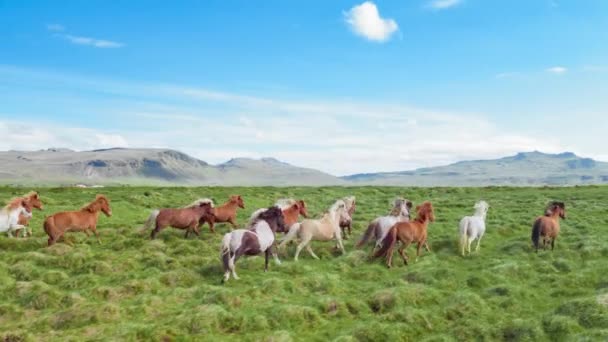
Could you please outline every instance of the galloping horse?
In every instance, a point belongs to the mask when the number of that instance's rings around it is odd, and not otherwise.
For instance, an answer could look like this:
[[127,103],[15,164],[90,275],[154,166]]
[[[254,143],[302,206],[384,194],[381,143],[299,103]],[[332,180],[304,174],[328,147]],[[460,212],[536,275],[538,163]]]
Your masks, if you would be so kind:
[[103,195],[97,195],[94,201],[85,206],[80,211],[68,211],[56,213],[46,218],[44,222],[44,229],[48,236],[48,245],[50,246],[57,242],[67,231],[82,231],[89,237],[89,230],[96,235],[98,243],[101,244],[98,232],[96,228],[100,210],[108,217],[112,216],[112,212],[109,204],[109,200]]
[[346,204],[347,209],[346,212],[347,215],[343,215],[340,219],[340,223],[339,224],[342,231],[342,235],[346,241],[347,238],[346,229],[348,229],[348,235],[352,235],[352,215],[354,214],[356,207],[356,196],[350,196],[348,197],[344,197],[343,200]]
[[[243,255],[257,255],[263,252],[265,255],[265,266],[264,271],[268,271],[269,257],[270,253],[275,240],[275,232],[282,232],[286,230],[282,212],[280,208],[274,206],[262,211],[258,212],[254,222],[250,229],[238,229],[224,235],[221,250],[221,256],[223,264],[224,274],[223,282],[229,281],[231,273],[235,280],[239,279],[236,273],[235,264],[239,257]],[[277,264],[281,264],[275,250],[272,254]]]
[[[43,205],[41,201],[38,192],[32,191],[22,198],[29,202],[32,207],[39,210],[43,210]],[[24,231],[23,237],[27,236],[28,232],[27,227],[29,227],[29,222],[31,219],[32,215],[26,216],[28,215],[20,214],[18,222],[21,225],[26,226],[26,228],[22,230]],[[30,237],[32,234],[31,227],[29,230]],[[19,233],[17,232],[16,236],[18,237]]]
[[12,233],[26,228],[25,226],[19,223],[19,216],[23,215],[26,217],[31,217],[32,206],[30,202],[21,197],[10,200],[9,202],[4,208],[0,210],[0,232],[6,232],[9,237],[14,237]]
[[292,226],[288,233],[280,243],[279,248],[283,248],[289,241],[299,238],[301,241],[296,250],[294,259],[296,262],[301,251],[305,246],[313,258],[319,259],[312,250],[309,244],[313,240],[328,241],[333,239],[337,240],[338,248],[345,253],[341,235],[341,230],[339,226],[339,221],[342,216],[346,214],[346,203],[340,199],[331,206],[328,212],[320,219],[307,219]]
[[[142,229],[143,231],[147,230],[151,228],[155,228],[156,224],[157,217],[160,213],[160,209],[156,209],[151,212]],[[212,208],[214,208],[214,205],[212,200],[207,198],[200,198],[189,204],[181,208],[183,209],[192,208],[200,206],[201,203],[210,203]],[[202,226],[202,222],[199,221],[201,224]]]
[[398,251],[406,266],[408,263],[408,258],[404,251],[411,243],[417,242],[417,261],[420,254],[421,247],[426,244],[427,238],[427,229],[429,222],[435,221],[433,205],[429,202],[424,202],[423,204],[416,207],[417,212],[417,216],[415,220],[411,222],[398,222],[392,227],[383,241],[382,247],[374,255],[373,257],[386,256],[387,266],[392,267],[393,250],[397,241],[401,241],[402,245]]
[[212,200],[208,199],[197,200],[198,204],[187,208],[174,209],[172,208],[160,209],[155,221],[155,228],[151,233],[151,239],[155,239],[156,235],[163,229],[169,226],[179,229],[186,229],[185,239],[187,238],[192,230],[198,237],[200,234],[199,229],[200,221],[203,219],[212,219],[214,209]]
[[236,220],[236,213],[238,208],[244,209],[245,207],[242,197],[239,195],[231,195],[226,203],[216,207],[215,211],[213,216],[205,217],[202,218],[200,223],[202,227],[206,221],[208,223],[212,232],[215,232],[214,225],[216,223],[223,223],[227,222],[231,223],[233,229],[237,227]]
[[359,241],[356,245],[357,249],[363,246],[373,237],[375,240],[375,244],[372,250],[372,256],[376,249],[382,247],[382,241],[390,229],[398,222],[408,222],[410,219],[410,211],[413,205],[411,201],[402,198],[398,198],[393,201],[393,208],[389,215],[376,218],[372,221]]
[[282,210],[284,219],[285,225],[288,231],[292,225],[296,224],[300,215],[307,219],[308,216],[307,207],[305,202],[303,200],[285,199],[281,199],[276,202],[274,206],[278,206]]
[[486,228],[485,220],[490,205],[484,201],[479,201],[474,205],[475,213],[471,216],[466,216],[462,218],[459,225],[460,243],[461,255],[465,257],[465,247],[469,254],[471,254],[471,245],[474,240],[477,239],[477,244],[475,250],[477,252],[480,246],[480,242],[485,232]]
[[550,203],[545,212],[545,215],[537,218],[533,225],[531,238],[536,251],[538,253],[540,236],[542,236],[543,240],[543,248],[546,249],[546,245],[550,242],[552,251],[554,249],[555,241],[560,231],[560,225],[559,218],[566,219],[566,214],[565,203],[555,201]]

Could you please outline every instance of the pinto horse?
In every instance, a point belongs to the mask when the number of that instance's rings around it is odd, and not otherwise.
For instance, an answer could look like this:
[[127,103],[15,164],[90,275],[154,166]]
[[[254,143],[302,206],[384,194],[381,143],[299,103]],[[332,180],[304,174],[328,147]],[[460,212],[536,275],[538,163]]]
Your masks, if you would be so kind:
[[[43,205],[41,201],[38,192],[32,191],[23,197],[23,199],[29,202],[32,207],[39,210],[43,210]],[[21,214],[19,217],[18,223],[26,227],[23,231],[24,231],[23,237],[27,236],[28,232],[27,227],[29,227],[29,222],[31,219],[32,215],[27,215]],[[30,228],[29,235],[32,236],[32,232]],[[17,231],[17,238],[19,234]]]
[[174,209],[172,208],[160,209],[155,220],[155,228],[151,233],[151,239],[155,239],[156,235],[163,229],[169,226],[179,229],[186,229],[185,239],[187,238],[192,230],[198,237],[200,234],[199,229],[200,221],[203,219],[211,219],[207,217],[213,216],[214,209],[212,200],[208,199],[203,199],[198,201],[197,205],[192,206],[185,208]]
[[393,251],[396,244],[399,240],[402,244],[398,251],[406,265],[408,265],[408,258],[404,251],[409,245],[415,242],[417,243],[417,253],[416,262],[420,255],[421,247],[427,243],[427,229],[429,222],[433,222],[435,219],[433,205],[429,202],[424,202],[423,204],[416,207],[417,212],[417,216],[415,220],[411,222],[398,222],[392,227],[383,241],[383,246],[373,255],[376,257],[385,256],[388,268],[392,267],[392,263]]
[[348,197],[344,197],[343,200],[346,204],[346,215],[341,216],[339,225],[341,229],[343,238],[348,240],[346,233],[347,228],[348,230],[348,235],[352,235],[352,215],[354,214],[356,207],[356,196],[350,196]]
[[68,211],[56,213],[46,218],[44,222],[44,229],[48,236],[48,247],[57,242],[67,231],[82,231],[89,237],[89,230],[96,235],[98,243],[101,244],[99,234],[96,228],[100,210],[108,217],[112,217],[112,213],[108,199],[103,195],[97,195],[94,201],[85,206],[81,210],[75,211]]
[[[250,229],[238,229],[224,235],[221,248],[221,256],[223,264],[224,274],[223,282],[229,281],[231,273],[235,280],[239,279],[236,273],[235,264],[239,257],[244,255],[249,256],[265,253],[265,266],[264,271],[268,271],[269,257],[275,238],[275,232],[284,232],[286,229],[282,212],[280,208],[273,206],[263,211],[258,212]],[[272,254],[277,264],[281,264],[275,249]]]
[[244,209],[245,207],[243,199],[240,195],[231,195],[226,203],[216,207],[213,216],[202,217],[200,223],[201,227],[206,221],[209,225],[211,231],[215,233],[214,224],[217,223],[223,223],[227,222],[231,223],[233,229],[237,227],[236,220],[236,214],[238,208]]
[[398,198],[393,201],[393,207],[389,215],[376,218],[368,225],[368,227],[359,241],[356,245],[356,248],[361,248],[373,237],[375,240],[375,244],[372,250],[372,256],[376,249],[382,247],[382,242],[391,228],[398,222],[408,222],[410,219],[410,211],[413,205],[411,201],[402,198]]
[[10,200],[9,202],[4,208],[0,210],[0,232],[6,232],[9,237],[14,237],[12,232],[16,232],[27,227],[19,223],[19,217],[22,215],[26,217],[31,217],[32,206],[30,202],[21,197]]
[[468,254],[471,254],[471,245],[473,241],[477,239],[477,244],[475,250],[477,252],[480,246],[480,242],[485,232],[486,228],[485,220],[490,205],[484,201],[479,201],[474,205],[475,213],[471,216],[466,216],[461,219],[459,226],[460,242],[459,244],[462,256],[465,256],[465,247]]
[[559,218],[566,219],[566,214],[565,203],[555,201],[550,203],[545,212],[545,215],[537,218],[533,225],[531,238],[536,252],[538,252],[541,236],[543,239],[543,248],[546,249],[547,244],[551,243],[551,250],[554,250],[555,241],[560,231],[560,225]]
[[301,242],[297,247],[294,259],[296,262],[302,249],[306,248],[313,258],[319,259],[317,255],[312,251],[310,244],[311,240],[328,241],[334,239],[337,241],[338,247],[344,254],[345,252],[341,235],[341,230],[339,226],[339,220],[346,212],[346,203],[340,199],[331,206],[328,212],[320,219],[307,219],[292,226],[287,234],[281,242],[278,248],[282,248],[290,241],[299,238]]

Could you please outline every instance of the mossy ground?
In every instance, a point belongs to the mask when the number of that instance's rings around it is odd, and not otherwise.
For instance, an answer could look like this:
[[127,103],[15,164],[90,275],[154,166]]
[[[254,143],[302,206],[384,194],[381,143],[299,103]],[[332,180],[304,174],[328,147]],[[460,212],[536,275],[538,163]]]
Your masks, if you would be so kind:
[[[10,341],[31,340],[57,341],[106,340],[178,340],[329,341],[447,341],[608,340],[608,187],[546,188],[392,188],[388,187],[324,188],[124,188],[95,189],[40,189],[46,210],[36,213],[32,223],[34,238],[12,239],[0,235],[0,338]],[[229,226],[221,225],[213,236],[205,226],[200,238],[184,239],[182,231],[167,229],[153,242],[139,229],[152,208],[184,205],[199,197],[211,197],[220,203],[233,193],[244,195],[246,207],[237,218],[242,225],[253,210],[272,204],[276,198],[292,197],[305,199],[313,216],[318,215],[339,197],[356,194],[358,202],[353,237],[346,242],[347,254],[336,253],[331,242],[312,242],[320,261],[312,260],[305,251],[298,263],[292,262],[293,245],[282,258],[284,263],[263,274],[263,258],[241,259],[237,265],[241,280],[220,284],[219,242]],[[399,194],[418,203],[430,199],[435,205],[437,221],[428,228],[432,253],[424,253],[420,261],[405,268],[396,256],[394,269],[387,269],[382,261],[368,261],[369,250],[353,250],[353,243],[371,219],[388,211],[390,200]],[[105,193],[111,200],[113,218],[100,217],[102,245],[78,232],[67,237],[72,246],[62,242],[48,249],[41,225],[44,217],[56,211],[78,208],[92,199],[96,193]],[[549,200],[565,200],[568,214],[554,252],[533,253],[530,244],[530,225]],[[460,217],[471,214],[473,203],[481,198],[491,203],[487,230],[480,252],[462,259],[457,250],[457,227]],[[31,189],[0,188],[0,201],[26,192]]]

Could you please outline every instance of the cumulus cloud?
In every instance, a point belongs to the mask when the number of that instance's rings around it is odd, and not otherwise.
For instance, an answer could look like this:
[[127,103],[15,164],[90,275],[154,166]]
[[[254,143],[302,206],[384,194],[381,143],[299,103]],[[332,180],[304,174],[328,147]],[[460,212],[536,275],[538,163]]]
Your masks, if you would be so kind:
[[398,26],[395,20],[381,17],[377,7],[372,1],[367,1],[359,5],[353,7],[344,13],[345,19],[346,22],[354,33],[369,40],[379,42],[386,42],[398,30]]

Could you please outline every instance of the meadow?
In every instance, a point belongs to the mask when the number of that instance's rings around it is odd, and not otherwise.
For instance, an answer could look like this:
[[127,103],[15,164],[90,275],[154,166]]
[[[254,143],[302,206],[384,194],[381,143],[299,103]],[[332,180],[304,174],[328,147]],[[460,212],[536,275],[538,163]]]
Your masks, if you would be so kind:
[[[319,341],[608,341],[608,187],[593,186],[565,188],[398,188],[394,187],[188,188],[121,187],[100,189],[38,188],[46,210],[34,212],[32,239],[11,239],[0,235],[0,339],[7,341],[158,340]],[[282,265],[271,264],[269,272],[263,273],[263,257],[241,259],[237,264],[240,280],[221,285],[222,271],[218,253],[222,235],[231,229],[221,224],[214,235],[205,226],[200,237],[185,240],[183,231],[167,228],[153,241],[140,228],[152,208],[181,206],[201,197],[211,197],[219,204],[236,192],[244,197],[246,209],[239,211],[238,220],[242,226],[253,210],[272,204],[277,198],[292,197],[306,200],[311,216],[318,216],[339,197],[357,195],[357,210],[354,216],[354,236],[345,242],[347,253],[341,256],[330,242],[312,242],[320,262],[303,252],[298,263],[293,261],[294,245],[281,254]],[[369,221],[388,212],[391,200],[401,195],[417,204],[427,199],[433,202],[437,220],[429,226],[430,253],[425,252],[418,262],[405,267],[397,255],[391,270],[380,260],[368,260],[369,248],[357,251],[352,247]],[[57,211],[78,208],[92,200],[97,192],[110,197],[113,217],[100,216],[99,228],[103,245],[81,233],[72,233],[65,242],[47,248],[42,223],[44,216]],[[531,224],[551,199],[565,201],[568,215],[554,251],[533,252],[530,240]],[[488,227],[479,252],[463,258],[457,248],[459,218],[472,214],[474,203],[481,198],[489,202]],[[32,189],[0,188],[1,202]]]

